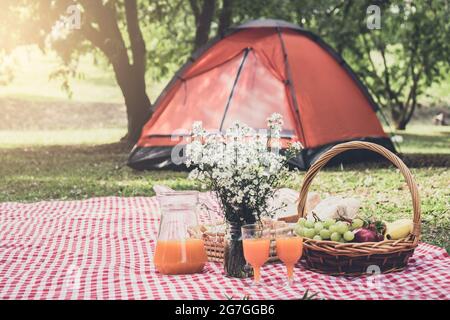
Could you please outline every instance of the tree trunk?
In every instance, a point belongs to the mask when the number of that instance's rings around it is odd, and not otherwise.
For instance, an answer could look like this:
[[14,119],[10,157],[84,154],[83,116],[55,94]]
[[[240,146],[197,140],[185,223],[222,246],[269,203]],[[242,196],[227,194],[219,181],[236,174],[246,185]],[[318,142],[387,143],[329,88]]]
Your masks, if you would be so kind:
[[118,65],[114,64],[113,67],[118,84],[124,97],[126,108],[128,124],[128,130],[127,134],[122,140],[126,140],[132,144],[136,143],[140,137],[142,129],[145,124],[151,116],[153,112],[150,100],[146,92],[145,77],[142,73],[134,72],[134,68],[123,63]]
[[392,107],[391,112],[392,119],[397,130],[405,130],[408,121],[407,121],[405,116],[406,110],[403,106],[395,108],[396,107]]
[[140,81],[142,80],[134,79],[128,83],[124,85],[124,88],[121,88],[124,96],[127,114],[128,124],[128,132],[126,138],[127,141],[133,144],[137,142],[140,137],[142,129],[152,114],[152,106],[148,97],[146,93],[145,89],[139,88],[139,84],[143,82]]
[[127,28],[130,39],[133,63],[129,72],[129,81],[124,84],[124,95],[127,108],[128,124],[128,140],[133,143],[137,142],[140,136],[143,127],[153,113],[151,102],[146,92],[146,83],[145,79],[146,67],[146,46],[139,24],[137,1],[125,1]]
[[407,122],[403,120],[398,121],[400,122],[395,122],[395,126],[396,130],[405,130],[406,128]]
[[[140,29],[137,5],[137,0],[129,0],[125,1],[125,11],[127,26],[127,30],[130,42],[130,48],[127,48],[118,23],[118,14],[116,8],[117,3],[111,1],[107,2],[90,0],[80,0],[86,11],[90,13],[85,19],[81,30],[84,35],[92,44],[100,49],[112,64],[117,82],[122,92],[125,101],[128,123],[128,132],[124,139],[133,144],[136,143],[140,136],[142,128],[152,114],[152,106],[146,91],[145,73],[146,69],[146,53],[145,42]],[[132,59],[132,63],[128,54],[128,49],[131,49]]]
[[232,16],[233,0],[223,0],[222,8],[221,11],[219,19],[218,34],[222,37],[231,24],[232,20]]
[[413,115],[416,108],[417,103],[415,98],[413,98],[413,100],[411,104],[406,106],[403,105],[398,107],[392,107],[391,112],[392,118],[394,123],[397,130],[405,130],[407,125],[410,121]]
[[209,39],[209,35],[212,21],[214,17],[215,10],[216,4],[216,0],[204,0],[202,6],[201,10],[200,12],[196,1],[191,1],[191,7],[194,13],[195,18],[196,22],[196,32],[194,42],[194,51],[204,45]]

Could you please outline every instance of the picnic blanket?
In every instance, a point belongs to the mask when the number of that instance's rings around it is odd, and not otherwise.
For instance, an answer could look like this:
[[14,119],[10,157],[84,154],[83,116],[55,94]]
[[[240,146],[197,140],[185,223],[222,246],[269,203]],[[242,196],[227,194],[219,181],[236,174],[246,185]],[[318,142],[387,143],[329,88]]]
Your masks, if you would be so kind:
[[[335,277],[314,273],[297,266],[295,284],[290,287],[284,286],[285,270],[282,264],[267,264],[262,270],[263,287],[251,287],[251,279],[234,279],[225,277],[220,263],[208,263],[203,274],[171,276],[161,275],[156,272],[152,261],[160,218],[158,205],[155,197],[104,197],[78,201],[55,201],[32,203],[0,203],[0,299],[226,299],[230,297],[240,299],[246,296],[251,299],[300,299],[308,288],[310,294],[317,293],[317,298],[332,299],[450,299],[450,258],[444,249],[422,243],[418,247],[406,271],[399,273],[358,278]],[[201,194],[201,200],[211,206],[218,205],[209,193]]]

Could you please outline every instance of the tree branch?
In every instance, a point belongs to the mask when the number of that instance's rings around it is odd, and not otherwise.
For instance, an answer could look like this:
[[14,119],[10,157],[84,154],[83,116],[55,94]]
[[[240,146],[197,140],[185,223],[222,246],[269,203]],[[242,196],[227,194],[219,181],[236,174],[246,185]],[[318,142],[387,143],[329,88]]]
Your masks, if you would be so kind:
[[[113,65],[119,65],[123,68],[132,66],[130,64],[126,46],[124,41],[118,24],[117,13],[115,5],[115,1],[110,1],[103,4],[103,0],[79,0],[85,9],[85,16],[87,16],[90,22],[90,27],[84,26],[84,31],[86,35],[90,37],[89,41],[94,40],[93,44],[102,50]],[[98,28],[93,28],[92,23],[98,24]],[[94,32],[92,29],[96,30],[98,32]]]
[[194,51],[200,47],[206,43],[209,39],[209,34],[212,20],[214,16],[216,4],[216,0],[203,0],[202,8],[200,13],[198,19],[196,19],[196,33],[194,43]]
[[137,8],[137,4],[136,0],[128,0],[124,2],[125,4],[125,10],[127,25],[127,30],[129,35],[130,41],[133,60],[133,67],[136,72],[145,73],[146,65],[146,50],[145,43],[139,24],[138,13]]
[[393,100],[398,108],[403,109],[404,109],[404,105],[399,101],[398,97],[394,92],[392,89],[390,80],[390,76],[389,69],[387,64],[387,60],[385,52],[385,48],[383,45],[379,45],[379,49],[383,62],[384,69],[385,89],[389,97],[389,99]]
[[223,36],[225,32],[229,27],[231,24],[232,16],[233,0],[223,0],[222,3],[222,8],[220,14],[219,21],[218,34],[222,36]]
[[[377,69],[373,60],[371,53],[371,51],[366,38],[363,33],[362,37],[363,41],[363,47],[366,52],[367,58],[369,61],[371,68],[372,66],[372,71],[368,70],[367,68],[367,73],[372,76],[373,80],[381,85],[383,82],[377,72]],[[372,92],[372,94],[379,105],[384,106],[382,107],[387,107],[388,103],[383,103],[377,92]],[[371,86],[367,86],[367,87],[371,92]]]
[[87,22],[83,22],[80,30],[84,37],[89,41],[96,47],[100,49],[106,56],[108,55],[107,48],[104,43],[104,39],[100,32],[96,29],[89,23]]
[[413,81],[407,100],[405,104],[406,109],[408,109],[408,112],[404,114],[403,120],[406,125],[411,119],[417,105],[417,93],[418,85],[420,78],[420,73],[423,71],[419,70],[416,74],[414,71],[414,66],[415,65],[411,64],[411,72]]
[[197,0],[189,0],[189,2],[197,25],[200,15],[200,10],[198,6]]

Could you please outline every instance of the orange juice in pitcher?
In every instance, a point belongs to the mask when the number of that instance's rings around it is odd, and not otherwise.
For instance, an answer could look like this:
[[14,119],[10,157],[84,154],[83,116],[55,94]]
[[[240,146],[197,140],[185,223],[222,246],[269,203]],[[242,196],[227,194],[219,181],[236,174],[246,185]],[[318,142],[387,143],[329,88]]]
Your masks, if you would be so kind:
[[166,274],[189,274],[202,272],[207,259],[205,250],[203,240],[199,239],[186,239],[184,240],[158,240],[155,253],[154,261],[156,269],[161,273]]
[[172,191],[159,194],[158,199],[161,210],[161,220],[154,258],[154,263],[157,271],[163,274],[189,274],[202,272],[207,260],[206,252],[203,240],[195,237],[189,233],[189,228],[195,227],[198,223],[197,217],[198,201],[198,192],[176,192]]

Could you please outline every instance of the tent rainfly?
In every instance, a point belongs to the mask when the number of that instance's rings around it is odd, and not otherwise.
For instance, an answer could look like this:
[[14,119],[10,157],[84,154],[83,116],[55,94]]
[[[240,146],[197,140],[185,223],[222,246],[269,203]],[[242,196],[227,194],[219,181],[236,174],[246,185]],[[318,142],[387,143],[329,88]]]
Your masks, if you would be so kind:
[[[379,109],[362,83],[342,58],[318,36],[296,25],[277,20],[255,20],[233,28],[226,34],[211,41],[193,55],[169,83],[155,103],[155,113],[143,128],[141,137],[130,154],[128,165],[136,169],[179,168],[172,160],[171,154],[176,145],[180,146],[189,134],[193,122],[201,121],[205,129],[213,131],[224,130],[237,120],[257,129],[266,128],[266,119],[274,112],[281,114],[284,120],[282,135],[283,142],[300,141],[305,148],[299,156],[291,161],[292,165],[306,170],[321,153],[338,143],[352,140],[371,141],[395,151],[393,144],[382,128],[376,113]],[[366,151],[349,151],[334,161],[364,161],[375,157],[374,153]]]

